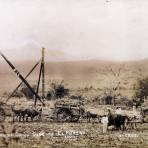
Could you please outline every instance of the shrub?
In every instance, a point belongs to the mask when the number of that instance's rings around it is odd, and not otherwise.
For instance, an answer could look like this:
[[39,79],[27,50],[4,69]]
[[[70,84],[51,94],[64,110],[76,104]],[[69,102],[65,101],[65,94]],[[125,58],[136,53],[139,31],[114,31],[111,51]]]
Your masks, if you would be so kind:
[[69,93],[69,89],[65,89],[64,85],[58,85],[55,90],[55,95],[57,98],[61,98],[68,95]]
[[148,96],[148,77],[147,77],[139,80],[138,81],[138,82],[135,95],[136,95],[137,98],[140,98],[145,99],[143,98]]
[[47,93],[47,99],[50,99],[61,98],[65,96],[69,95],[69,89],[66,89],[64,84],[62,83],[59,84],[55,83],[51,83],[51,91],[50,89]]
[[[25,96],[27,99],[33,99],[34,97],[34,95],[30,89],[26,86],[22,87],[21,91]],[[36,90],[36,86],[34,84],[32,88],[34,89],[32,90]]]
[[137,82],[136,88],[135,90],[135,94],[134,98],[135,96],[134,102],[139,103],[137,104],[141,103],[140,104],[144,102],[144,98],[148,96],[148,77],[144,77],[146,78],[139,79]]

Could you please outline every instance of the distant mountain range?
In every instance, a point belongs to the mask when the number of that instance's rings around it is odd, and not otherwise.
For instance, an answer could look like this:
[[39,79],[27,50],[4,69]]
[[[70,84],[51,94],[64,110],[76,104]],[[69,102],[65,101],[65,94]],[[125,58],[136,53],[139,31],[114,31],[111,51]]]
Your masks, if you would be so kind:
[[[46,84],[48,89],[51,80],[56,80],[60,81],[63,80],[68,84],[69,84],[71,88],[77,88],[81,87],[83,88],[87,86],[92,86],[96,88],[102,88],[109,87],[112,85],[116,85],[117,81],[120,80],[121,82],[121,87],[122,87],[124,91],[125,89],[130,91],[133,87],[138,77],[144,76],[148,76],[148,59],[144,59],[146,60],[127,62],[117,62],[119,63],[106,61],[92,60],[83,61],[61,62],[46,62],[45,64]],[[0,93],[2,93],[8,90],[11,91],[17,86],[20,81],[5,61],[1,62],[0,63]],[[37,62],[35,61],[23,61],[19,62],[13,62],[13,63],[23,76],[25,76],[35,64]],[[27,80],[30,82],[36,83],[38,79],[39,71],[39,66],[38,66],[35,71],[31,74]],[[129,92],[126,94],[131,94],[133,93]],[[118,76],[119,73],[119,78]]]
[[[47,62],[45,63],[46,67],[46,74],[51,76],[58,75],[64,78],[65,77],[82,77],[89,76],[87,77],[94,76],[98,73],[103,69],[107,69],[106,70],[111,67],[112,67],[115,69],[119,68],[120,67],[130,70],[135,70],[142,69],[144,73],[145,72],[148,72],[148,59],[144,59],[146,60],[127,62],[115,62],[96,60],[88,60],[78,61],[54,62]],[[23,73],[27,73],[36,62],[34,61],[20,61],[22,62],[16,61],[18,62],[13,62],[19,70]],[[1,62],[0,63],[0,74],[5,74],[12,73],[12,71],[8,65],[5,61]],[[36,73],[38,72],[38,68],[35,72]]]

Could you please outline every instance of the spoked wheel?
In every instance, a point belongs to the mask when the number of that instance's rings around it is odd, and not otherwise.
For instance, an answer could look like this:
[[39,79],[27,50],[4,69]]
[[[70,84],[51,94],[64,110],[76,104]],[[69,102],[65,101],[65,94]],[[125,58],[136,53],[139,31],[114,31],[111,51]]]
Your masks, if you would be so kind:
[[3,108],[0,108],[0,122],[4,122],[5,120],[5,113]]
[[71,122],[71,120],[72,116],[70,111],[68,110],[59,110],[57,113],[57,121],[60,122]]
[[80,116],[79,115],[75,115],[73,116],[71,121],[74,122],[78,122],[80,118]]

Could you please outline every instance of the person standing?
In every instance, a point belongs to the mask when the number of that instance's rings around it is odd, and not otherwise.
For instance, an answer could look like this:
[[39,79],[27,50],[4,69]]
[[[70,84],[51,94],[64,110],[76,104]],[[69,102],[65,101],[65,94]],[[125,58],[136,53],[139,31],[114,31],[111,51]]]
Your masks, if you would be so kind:
[[103,117],[102,118],[101,122],[103,125],[103,133],[107,133],[108,125],[108,116],[106,115]]
[[138,113],[136,109],[136,106],[133,106],[133,116],[136,118],[138,115]]

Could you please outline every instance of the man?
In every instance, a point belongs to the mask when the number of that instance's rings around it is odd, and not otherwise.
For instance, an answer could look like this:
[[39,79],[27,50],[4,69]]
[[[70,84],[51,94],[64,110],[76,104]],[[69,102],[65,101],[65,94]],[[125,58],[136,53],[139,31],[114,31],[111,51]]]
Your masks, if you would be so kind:
[[101,122],[103,125],[103,133],[106,133],[107,132],[108,124],[108,116],[106,115],[103,117],[102,118]]
[[122,113],[121,107],[118,107],[115,112],[117,115],[121,115]]
[[136,109],[136,106],[133,106],[133,116],[136,118],[138,115],[138,113]]
[[108,122],[112,120],[113,115],[110,108],[107,109]]

